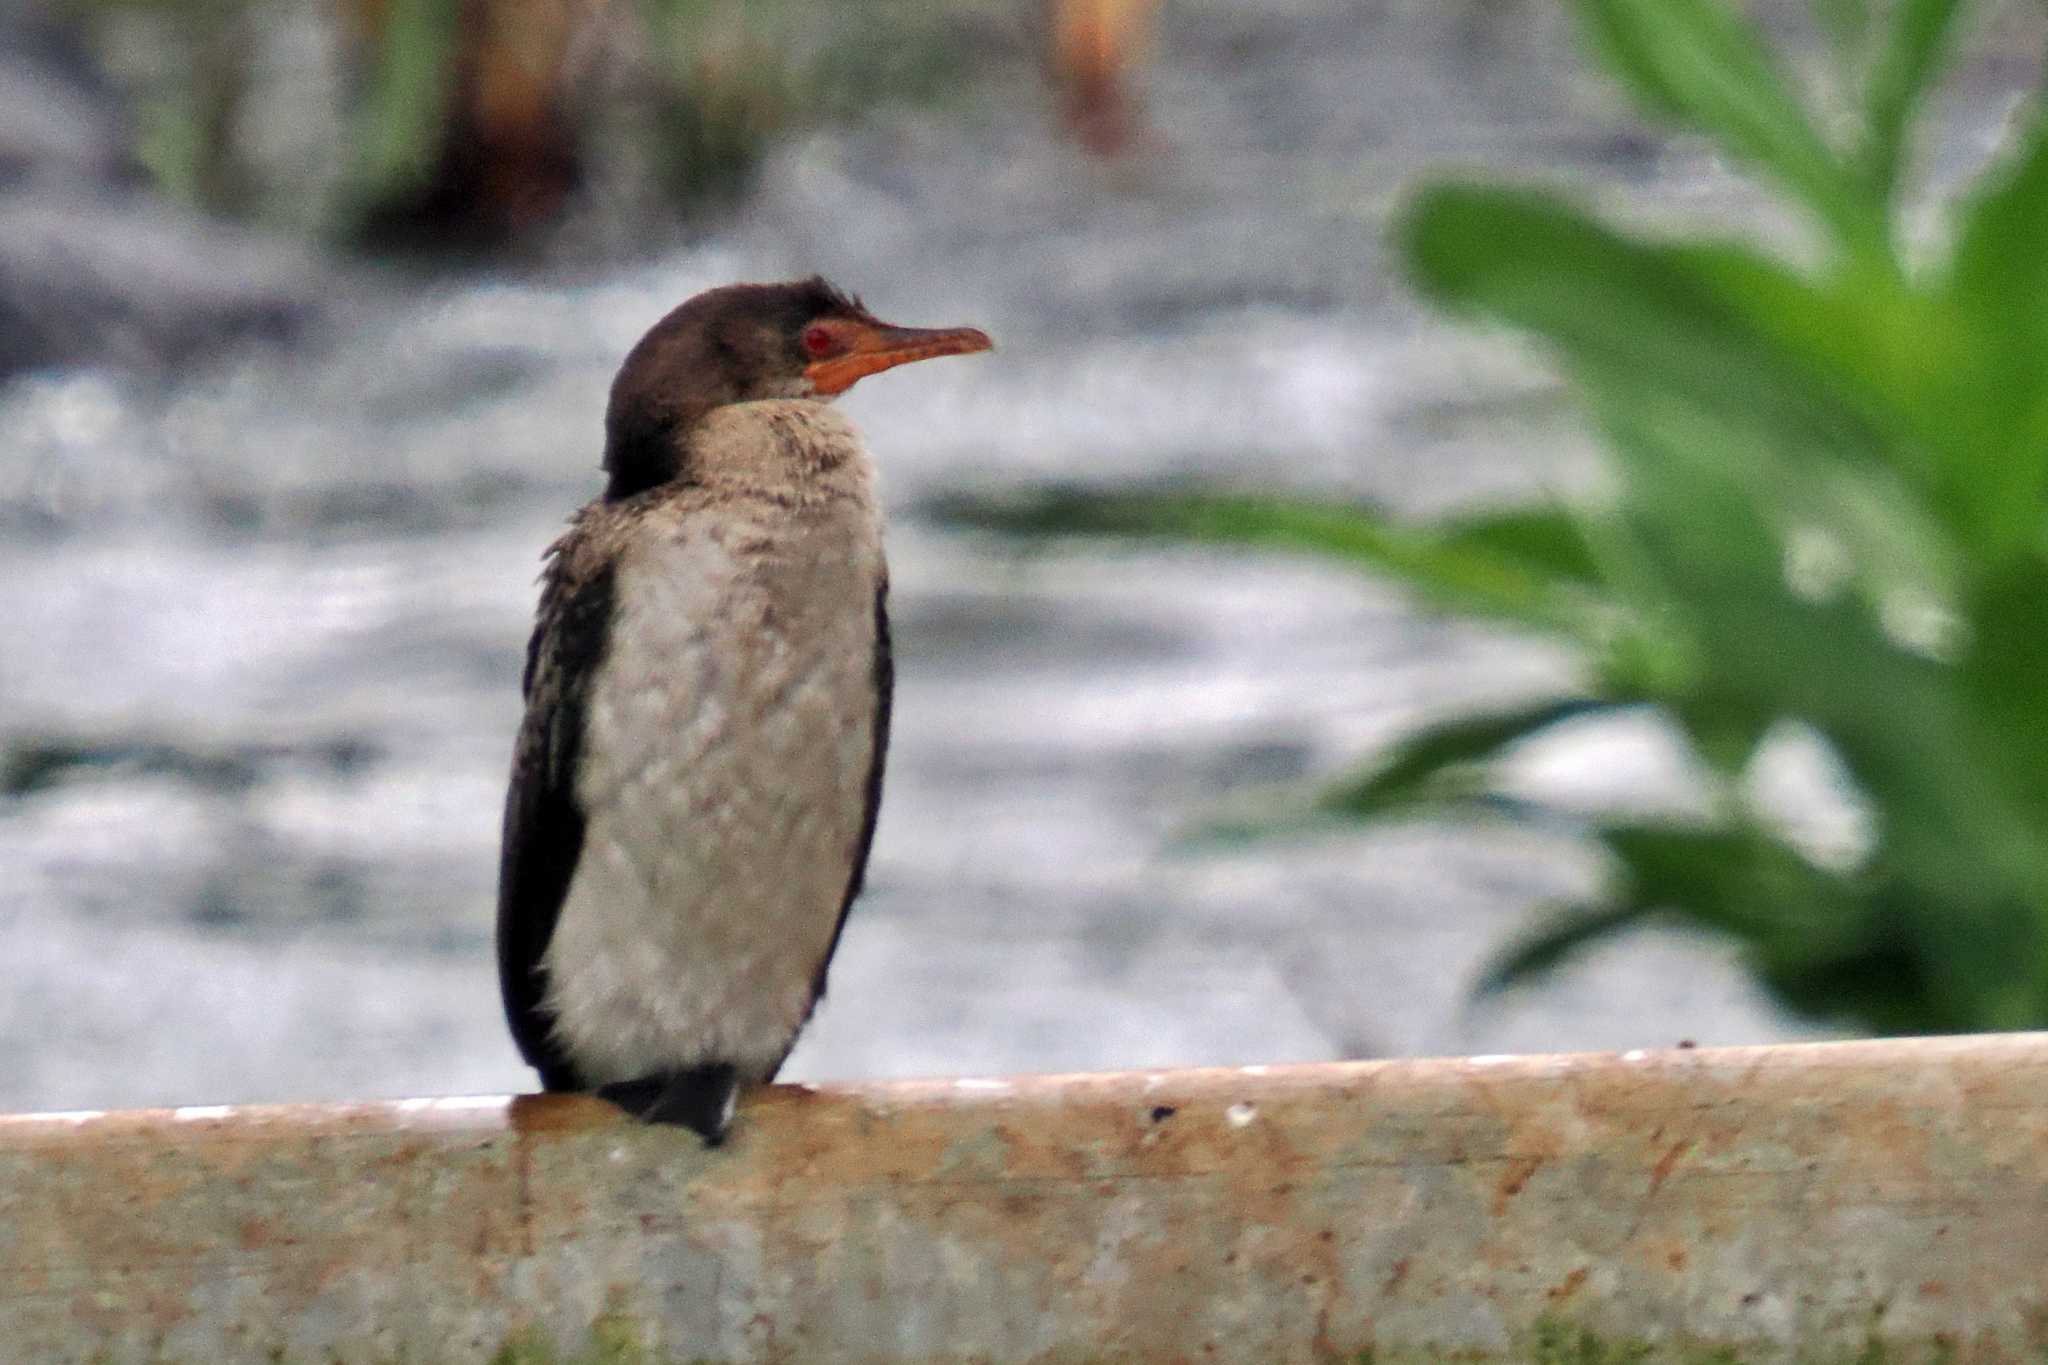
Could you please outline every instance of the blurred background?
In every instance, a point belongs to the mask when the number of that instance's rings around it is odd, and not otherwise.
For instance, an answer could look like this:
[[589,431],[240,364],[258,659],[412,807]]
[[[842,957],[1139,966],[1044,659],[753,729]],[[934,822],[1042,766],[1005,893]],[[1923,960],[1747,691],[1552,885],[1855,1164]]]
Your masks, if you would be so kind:
[[[1266,791],[1327,776],[1425,719],[1555,689],[1577,665],[1548,645],[1433,617],[1393,590],[1313,562],[1154,544],[1020,543],[936,515],[954,499],[1187,480],[1343,496],[1419,517],[1597,480],[1583,424],[1532,347],[1438,318],[1410,295],[1381,235],[1421,174],[1470,169],[1572,187],[1629,220],[1725,223],[1783,238],[1786,218],[1699,143],[1647,127],[1581,59],[1568,16],[1546,0],[756,0],[5,0],[0,17],[0,1110],[509,1091],[531,1085],[501,1025],[491,945],[498,825],[541,549],[595,491],[604,393],[623,351],[674,302],[712,284],[822,271],[894,321],[984,326],[998,352],[871,380],[844,401],[886,473],[899,654],[895,741],[870,883],[787,1079],[960,1074],[1759,1041],[1816,1035],[1770,1006],[1720,945],[1654,929],[1602,947],[1542,987],[1472,1003],[1479,965],[1540,904],[1587,894],[1601,863],[1568,826],[1417,820],[1354,834],[1189,846],[1183,836]],[[1698,794],[1687,756],[1657,724],[1626,719],[1558,729],[1516,754],[1504,780],[1560,809],[1683,810]],[[1980,32],[1933,118],[1925,179],[1934,188],[1980,164],[2036,70],[2033,50]],[[1852,820],[1824,757],[1787,745],[1761,776],[1790,806]],[[1817,46],[1789,3],[1762,12],[1795,55]]]

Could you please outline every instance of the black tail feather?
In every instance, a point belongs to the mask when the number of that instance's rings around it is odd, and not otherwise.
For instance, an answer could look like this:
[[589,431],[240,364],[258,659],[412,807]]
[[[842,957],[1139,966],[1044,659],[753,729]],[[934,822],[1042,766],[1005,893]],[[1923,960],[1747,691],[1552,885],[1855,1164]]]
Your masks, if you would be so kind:
[[712,1064],[681,1071],[662,1073],[597,1087],[596,1094],[646,1122],[686,1127],[699,1134],[708,1146],[717,1146],[724,1140],[731,1121],[739,1083],[735,1068],[728,1064]]

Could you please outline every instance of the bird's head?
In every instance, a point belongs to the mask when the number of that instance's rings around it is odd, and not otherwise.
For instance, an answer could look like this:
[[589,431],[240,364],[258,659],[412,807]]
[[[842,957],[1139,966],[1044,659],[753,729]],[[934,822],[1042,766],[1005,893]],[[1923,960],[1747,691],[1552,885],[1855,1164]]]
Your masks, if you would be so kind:
[[690,427],[722,405],[777,398],[830,400],[864,377],[912,361],[990,349],[990,338],[976,328],[907,328],[880,322],[856,299],[816,276],[791,283],[729,285],[695,295],[662,318],[631,350],[613,383],[607,415],[605,466],[611,481],[606,496],[617,499],[667,481],[679,472]]

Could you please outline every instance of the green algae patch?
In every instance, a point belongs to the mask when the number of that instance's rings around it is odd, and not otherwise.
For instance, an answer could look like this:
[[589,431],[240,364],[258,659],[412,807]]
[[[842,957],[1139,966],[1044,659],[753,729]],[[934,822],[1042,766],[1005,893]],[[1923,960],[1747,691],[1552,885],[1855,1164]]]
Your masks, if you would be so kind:
[[[1655,1344],[1636,1338],[1610,1336],[1578,1324],[1556,1319],[1541,1319],[1518,1344],[1501,1351],[1449,1351],[1427,1347],[1370,1347],[1332,1360],[1343,1365],[1951,1365],[1957,1358],[1955,1348],[1945,1343],[1891,1344],[1873,1336],[1857,1346],[1817,1350],[1763,1344],[1752,1346]],[[2048,1350],[2039,1357],[2048,1363]]]
[[[1859,1346],[1814,1351],[1768,1344],[1733,1346],[1655,1344],[1635,1338],[1605,1335],[1579,1324],[1543,1318],[1506,1350],[1450,1350],[1427,1346],[1374,1346],[1328,1356],[1325,1365],[1953,1365],[1961,1358],[1948,1343],[1889,1344],[1873,1336]],[[734,1361],[648,1347],[648,1336],[625,1314],[613,1314],[594,1321],[581,1345],[565,1351],[539,1326],[524,1327],[509,1334],[488,1358],[488,1365],[741,1365]],[[1139,1365],[1140,1357],[1080,1354],[1049,1357],[1057,1365]],[[454,1365],[455,1360],[406,1354],[378,1365]],[[301,1358],[275,1347],[266,1358],[271,1365],[295,1365]],[[158,1356],[151,1365],[195,1365],[186,1359]],[[2048,1365],[2048,1346],[2041,1346],[2027,1359]],[[92,1358],[93,1365],[113,1365],[114,1357],[104,1352]],[[332,1365],[336,1357],[320,1356],[306,1365]]]
[[675,1357],[652,1351],[645,1344],[645,1337],[632,1322],[622,1315],[608,1315],[593,1322],[584,1345],[572,1354],[564,1355],[539,1328],[528,1328],[509,1337],[491,1358],[488,1365],[715,1365],[700,1358]]

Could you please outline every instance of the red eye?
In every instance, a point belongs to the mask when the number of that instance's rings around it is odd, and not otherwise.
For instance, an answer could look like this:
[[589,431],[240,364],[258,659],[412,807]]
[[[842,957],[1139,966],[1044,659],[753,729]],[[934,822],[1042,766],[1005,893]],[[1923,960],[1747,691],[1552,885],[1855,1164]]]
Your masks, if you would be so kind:
[[802,334],[801,343],[808,354],[819,358],[834,348],[834,336],[830,329],[821,325],[813,325],[806,328]]

